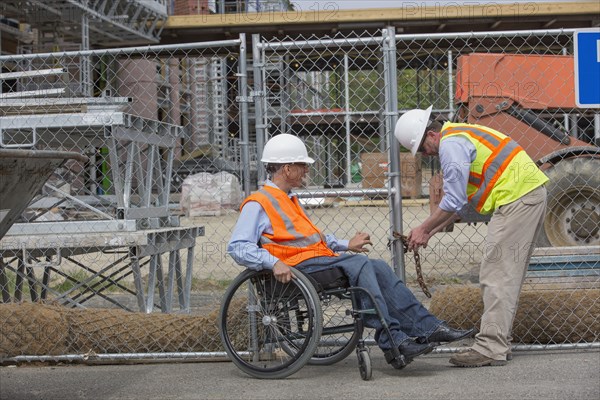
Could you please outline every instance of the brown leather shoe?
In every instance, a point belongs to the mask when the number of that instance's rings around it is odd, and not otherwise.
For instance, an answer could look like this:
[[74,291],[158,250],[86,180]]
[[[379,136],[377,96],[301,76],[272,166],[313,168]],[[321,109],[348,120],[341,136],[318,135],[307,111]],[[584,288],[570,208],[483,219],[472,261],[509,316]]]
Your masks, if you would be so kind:
[[507,360],[495,360],[484,355],[472,349],[468,349],[467,351],[457,353],[451,357],[449,361],[450,363],[460,367],[471,367],[494,366],[502,366],[507,364]]

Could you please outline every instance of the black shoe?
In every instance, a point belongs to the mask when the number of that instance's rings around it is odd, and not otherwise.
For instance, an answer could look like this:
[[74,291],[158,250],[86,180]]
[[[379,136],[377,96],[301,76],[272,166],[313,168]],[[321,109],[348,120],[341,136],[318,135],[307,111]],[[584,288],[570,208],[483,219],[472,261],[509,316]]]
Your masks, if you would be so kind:
[[407,339],[398,346],[399,355],[396,357],[393,350],[388,350],[384,352],[384,355],[387,363],[391,364],[395,369],[402,369],[411,362],[415,357],[429,353],[435,348],[430,344],[420,344],[410,339]]
[[431,335],[425,339],[422,339],[418,342],[427,343],[434,343],[451,342],[459,340],[465,338],[474,336],[475,330],[476,329],[472,328],[467,330],[460,330],[451,328],[445,324],[441,324]]
[[415,357],[429,353],[433,350],[434,346],[428,343],[421,344],[414,341],[414,340],[409,339],[402,342],[398,347],[398,349],[408,362],[412,361]]
[[384,351],[384,355],[386,362],[396,369],[402,369],[407,365],[413,360],[407,360],[402,354],[398,354],[397,356],[394,355],[394,351],[392,350],[386,350],[388,351]]

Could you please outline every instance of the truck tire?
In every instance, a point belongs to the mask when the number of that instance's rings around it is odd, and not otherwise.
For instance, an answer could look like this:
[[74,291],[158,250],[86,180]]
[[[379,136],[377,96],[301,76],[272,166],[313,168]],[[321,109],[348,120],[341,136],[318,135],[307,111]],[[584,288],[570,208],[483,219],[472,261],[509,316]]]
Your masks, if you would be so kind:
[[538,246],[547,247],[600,245],[600,159],[588,157],[577,157],[562,160],[549,169],[545,171],[550,180],[547,184],[548,198],[547,209],[543,229],[538,239]]

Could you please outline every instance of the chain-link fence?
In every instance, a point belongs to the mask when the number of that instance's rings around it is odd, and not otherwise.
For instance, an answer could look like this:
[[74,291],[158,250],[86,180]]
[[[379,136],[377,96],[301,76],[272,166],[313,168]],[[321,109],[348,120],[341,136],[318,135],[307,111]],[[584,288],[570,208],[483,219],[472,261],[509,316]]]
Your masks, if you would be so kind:
[[[91,357],[134,358],[202,357],[223,355],[215,317],[225,288],[241,270],[225,253],[241,199],[264,182],[265,173],[258,161],[265,140],[281,132],[301,136],[316,162],[311,168],[309,186],[298,192],[310,217],[324,231],[346,239],[359,230],[369,232],[374,242],[370,256],[387,260],[418,294],[414,261],[391,232],[407,232],[425,219],[441,197],[437,161],[401,151],[392,131],[399,114],[409,109],[433,106],[436,117],[488,125],[516,139],[549,175],[549,205],[540,245],[532,259],[515,323],[514,344],[572,346],[599,342],[600,164],[597,146],[600,133],[599,112],[577,107],[574,100],[572,31],[497,32],[413,36],[396,35],[392,28],[373,34],[359,32],[331,37],[301,37],[267,40],[258,35],[237,40],[180,45],[1,57],[0,147],[43,151],[70,151],[86,155],[88,161],[66,160],[31,198],[3,186],[3,198],[17,197],[29,205],[2,240],[0,357],[6,360],[52,357],[77,360]],[[455,326],[476,325],[481,312],[477,281],[486,228],[484,219],[456,223],[452,231],[437,234],[420,254],[423,277],[435,297],[424,302]],[[6,171],[28,174],[26,165]],[[2,223],[9,221],[3,205]]]

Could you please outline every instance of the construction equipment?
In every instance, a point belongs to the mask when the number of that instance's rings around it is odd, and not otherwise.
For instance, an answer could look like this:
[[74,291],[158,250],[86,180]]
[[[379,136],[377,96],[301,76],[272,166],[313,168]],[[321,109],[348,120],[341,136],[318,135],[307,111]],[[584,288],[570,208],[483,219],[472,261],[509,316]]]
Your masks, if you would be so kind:
[[559,116],[572,123],[571,115],[594,120],[596,137],[600,128],[600,119],[594,110],[577,108],[575,101],[574,60],[572,56],[560,55],[482,54],[473,53],[459,57],[457,66],[455,102],[459,106],[454,121],[485,125],[510,136],[517,141],[550,178],[547,185],[548,204],[543,231],[537,244],[541,246],[583,246],[600,244],[600,148],[577,138],[576,130],[571,130],[571,136],[551,122]]

